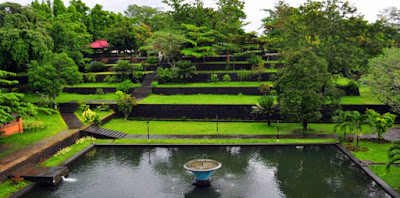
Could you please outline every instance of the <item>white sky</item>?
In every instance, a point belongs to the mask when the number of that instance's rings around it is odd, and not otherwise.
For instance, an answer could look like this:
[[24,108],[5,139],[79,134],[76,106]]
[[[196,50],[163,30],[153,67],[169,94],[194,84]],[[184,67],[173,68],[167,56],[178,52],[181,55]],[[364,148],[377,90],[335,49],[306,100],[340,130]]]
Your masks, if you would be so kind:
[[[261,22],[262,18],[266,17],[266,12],[262,11],[265,9],[272,9],[278,0],[245,0],[245,12],[247,15],[247,21],[251,23],[245,27],[247,32],[254,31],[261,32],[260,28],[262,23]],[[82,0],[85,4],[91,8],[96,4],[103,5],[103,9],[116,12],[122,12],[127,9],[128,5],[135,4],[142,6],[144,5],[154,7],[160,7],[166,10],[168,9],[168,6],[162,3],[162,0]],[[358,9],[359,13],[363,14],[365,19],[371,22],[375,22],[377,18],[377,14],[384,9],[391,6],[395,7],[400,8],[400,0],[348,0],[350,4],[355,5]],[[305,0],[287,0],[285,1],[291,5],[296,7],[307,1]],[[32,0],[0,0],[0,4],[7,1],[16,2],[25,5],[32,2]],[[211,6],[214,4],[215,0],[203,0],[205,6]],[[63,0],[67,6],[69,1],[70,0]]]

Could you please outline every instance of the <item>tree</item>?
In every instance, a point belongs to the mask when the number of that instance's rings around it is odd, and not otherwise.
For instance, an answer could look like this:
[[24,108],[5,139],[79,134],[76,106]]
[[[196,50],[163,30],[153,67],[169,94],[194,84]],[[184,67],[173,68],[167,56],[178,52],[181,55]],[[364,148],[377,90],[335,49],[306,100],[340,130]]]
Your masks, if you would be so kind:
[[274,112],[276,112],[276,109],[277,111],[279,107],[278,105],[274,103],[274,96],[270,95],[265,95],[258,99],[258,104],[255,105],[257,106],[252,106],[252,112],[250,113],[259,114],[266,116],[268,122],[268,126],[272,125],[271,124],[271,118]]
[[62,0],[54,0],[53,3],[53,11],[54,17],[56,17],[67,12],[67,10]]
[[217,56],[216,49],[217,48],[215,43],[214,43],[217,32],[216,31],[207,29],[207,27],[198,27],[194,25],[187,24],[183,24],[181,25],[185,28],[187,45],[186,47],[180,51],[186,56],[192,56],[198,58],[209,56]]
[[361,135],[362,137],[362,127],[365,125],[373,126],[372,125],[369,115],[365,114],[361,114],[357,111],[353,111],[348,115],[350,116],[351,124],[350,129],[356,134],[357,138],[357,148],[359,148],[359,139]]
[[88,16],[86,19],[85,23],[88,29],[88,31],[92,36],[93,34],[93,39],[94,41],[103,38],[106,30],[109,25],[109,13],[108,11],[104,11],[102,6],[98,4],[96,4],[91,10]]
[[353,131],[351,127],[352,127],[351,120],[351,112],[347,111],[337,110],[336,113],[337,114],[334,118],[333,116],[333,120],[335,123],[334,130],[336,133],[337,128],[340,128],[341,132],[342,130],[344,134],[344,138],[347,138],[347,136],[346,132],[349,127],[349,130],[347,131]]
[[390,168],[390,166],[398,161],[400,161],[400,140],[398,140],[393,142],[394,144],[389,148],[387,152],[388,152],[388,162],[386,164],[386,168],[389,172]]
[[155,8],[147,6],[139,6],[135,4],[131,5],[129,5],[127,10],[125,11],[125,15],[130,18],[135,18],[137,21],[136,25],[139,25],[144,24],[148,26],[150,26],[153,31],[157,31],[162,29],[167,26],[170,22],[170,17],[164,12],[159,9],[161,8]]
[[183,80],[185,83],[187,79],[192,78],[192,75],[195,74],[196,67],[190,62],[192,61],[183,61],[181,60],[176,63],[177,67],[173,70],[173,77],[179,80]]
[[333,86],[330,73],[327,70],[327,64],[325,60],[318,57],[309,49],[305,49],[298,52],[286,55],[288,62],[277,74],[278,79],[275,83],[275,87],[278,95],[278,101],[281,106],[281,113],[284,119],[291,121],[300,121],[303,126],[303,132],[308,130],[308,122],[318,120],[322,117],[321,111],[323,106],[327,103],[333,105],[339,104],[339,98],[337,94],[337,89]]
[[33,60],[29,63],[28,68],[28,73],[29,83],[33,90],[42,92],[50,97],[52,97],[54,102],[54,109],[57,109],[56,99],[58,95],[62,90],[65,85],[72,85],[78,83],[82,81],[82,74],[78,70],[78,68],[74,61],[65,53],[56,54],[58,53],[47,52],[44,56],[43,60],[39,61]]
[[0,71],[0,125],[11,122],[15,119],[13,115],[11,114],[28,115],[35,115],[37,112],[37,108],[33,104],[24,102],[22,100],[24,96],[24,95],[20,93],[8,92],[7,91],[4,86],[9,86],[13,85],[18,84],[18,81],[11,81],[4,78],[9,77],[16,76],[16,74],[14,73],[9,72],[1,70]]
[[146,42],[146,50],[150,53],[157,53],[161,54],[164,58],[166,58],[169,64],[174,68],[177,60],[181,57],[180,50],[182,46],[186,41],[186,39],[184,35],[178,31],[172,30],[168,30],[170,31],[159,31],[153,34],[153,36],[147,39]]
[[378,135],[378,139],[382,139],[382,135],[388,131],[388,129],[394,125],[394,120],[395,122],[396,115],[390,113],[386,113],[382,115],[376,112],[375,110],[371,109],[367,109],[366,114],[370,116],[371,121],[374,127],[377,131]]
[[400,75],[399,77],[400,69],[400,49],[396,48],[389,49],[385,49],[383,54],[369,61],[370,72],[372,88],[373,93],[377,95],[379,100],[388,105],[392,107],[394,112],[400,113]]
[[135,106],[137,106],[137,103],[135,97],[132,97],[126,94],[122,94],[124,95],[120,97],[117,103],[119,111],[123,112],[124,114],[124,119],[127,120],[127,119]]
[[130,50],[131,51],[136,51],[138,47],[137,44],[137,39],[138,41],[137,34],[135,28],[130,21],[131,20],[124,20],[119,22],[118,22],[109,28],[107,29],[106,38],[107,40],[110,44],[110,48],[115,50],[122,51]]

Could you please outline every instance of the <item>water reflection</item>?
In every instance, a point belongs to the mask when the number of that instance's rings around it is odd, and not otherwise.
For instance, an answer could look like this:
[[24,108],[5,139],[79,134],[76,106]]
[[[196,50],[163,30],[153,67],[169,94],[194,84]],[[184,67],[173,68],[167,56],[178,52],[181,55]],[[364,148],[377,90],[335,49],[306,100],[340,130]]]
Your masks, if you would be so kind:
[[[174,197],[303,197],[383,197],[388,196],[353,163],[336,148],[331,146],[307,146],[300,148],[290,146],[286,147],[223,147],[217,146],[209,147],[199,146],[197,147],[150,147],[108,148],[96,148],[96,152],[89,157],[82,158],[71,165],[70,170],[70,177],[76,178],[77,182],[63,183],[59,186],[54,188],[38,188],[26,197]],[[193,186],[194,177],[190,172],[183,169],[182,164],[189,159],[193,159],[198,154],[204,154],[213,159],[217,160],[223,164],[222,168],[213,174],[212,186],[208,188],[198,188]]]

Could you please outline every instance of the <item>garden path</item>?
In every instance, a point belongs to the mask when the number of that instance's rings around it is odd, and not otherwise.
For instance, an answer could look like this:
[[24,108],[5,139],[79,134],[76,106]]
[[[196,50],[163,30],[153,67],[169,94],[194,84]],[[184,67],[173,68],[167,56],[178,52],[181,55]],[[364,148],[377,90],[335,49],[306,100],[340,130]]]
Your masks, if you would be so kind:
[[132,96],[136,98],[137,101],[143,100],[145,98],[151,93],[151,88],[152,90],[151,84],[156,81],[158,80],[157,73],[155,72],[153,73],[147,74],[144,79],[141,85],[141,87],[135,88],[132,94]]

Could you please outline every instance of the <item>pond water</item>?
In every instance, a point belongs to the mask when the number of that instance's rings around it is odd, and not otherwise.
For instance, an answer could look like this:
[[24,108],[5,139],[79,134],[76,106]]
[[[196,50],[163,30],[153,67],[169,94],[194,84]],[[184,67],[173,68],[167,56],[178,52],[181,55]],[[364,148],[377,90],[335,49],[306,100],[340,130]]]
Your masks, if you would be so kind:
[[[146,198],[167,197],[201,197],[205,198],[220,197],[235,198],[292,197],[389,197],[382,188],[372,180],[335,146],[213,146],[186,146],[184,147],[97,147],[69,166],[69,181],[65,181],[54,187],[40,187],[27,194],[26,197],[69,197],[73,198],[80,197],[84,198],[91,197],[142,197]],[[193,186],[194,176],[182,167],[185,162],[195,158],[199,153],[222,163],[222,167],[213,174],[211,187],[202,188]]]

